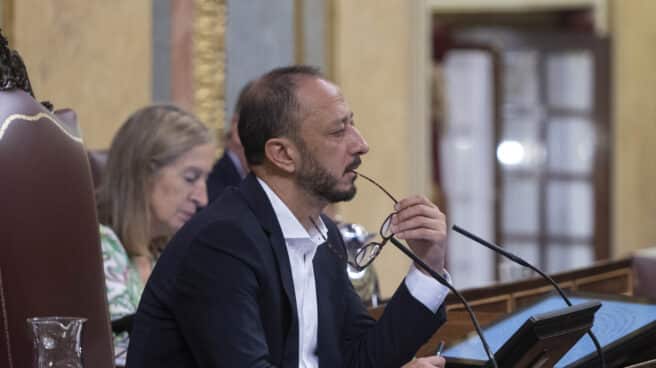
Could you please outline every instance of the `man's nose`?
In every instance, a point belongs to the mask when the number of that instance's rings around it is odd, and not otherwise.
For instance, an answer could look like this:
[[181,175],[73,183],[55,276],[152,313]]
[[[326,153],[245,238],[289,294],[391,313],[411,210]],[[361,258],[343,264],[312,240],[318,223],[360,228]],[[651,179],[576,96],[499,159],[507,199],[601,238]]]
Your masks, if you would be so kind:
[[353,132],[354,138],[353,136],[354,144],[354,153],[361,155],[366,154],[369,150],[369,146],[368,144],[362,135],[357,128],[353,127]]

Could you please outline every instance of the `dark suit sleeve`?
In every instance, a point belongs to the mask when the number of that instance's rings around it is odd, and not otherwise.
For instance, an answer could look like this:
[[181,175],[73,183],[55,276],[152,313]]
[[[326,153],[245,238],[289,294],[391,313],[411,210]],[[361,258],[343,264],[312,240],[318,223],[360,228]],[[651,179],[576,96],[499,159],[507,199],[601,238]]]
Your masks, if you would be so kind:
[[[412,296],[403,281],[387,305],[381,318],[377,322],[371,317],[351,284],[346,271],[346,264],[331,252],[319,252],[322,261],[332,264],[328,273],[334,276],[336,283],[341,285],[339,295],[343,296],[344,310],[341,331],[339,338],[342,366],[352,368],[397,368],[410,361],[418,350],[446,320],[444,304],[434,313]],[[328,219],[324,218],[331,242],[344,242],[334,224]]]
[[397,368],[410,361],[418,350],[446,320],[446,312],[443,304],[435,314],[411,295],[403,281],[385,308],[383,316],[377,321],[373,320],[350,283],[344,271],[345,280],[348,284],[345,300],[347,310],[344,331],[342,351],[345,367],[357,368],[382,367]]
[[207,178],[207,184],[208,198],[210,203],[216,199],[224,192],[226,188],[239,185],[242,179],[238,171],[226,150],[220,159],[216,162]]
[[[202,367],[273,367],[268,360],[269,354],[257,301],[258,281],[251,262],[246,260],[240,255],[232,254],[229,247],[220,247],[205,241],[200,238],[189,244],[190,248],[176,281],[176,286],[178,295],[176,304],[173,309],[180,328],[196,362]],[[221,241],[244,246],[249,240],[237,229],[224,228],[225,239]]]

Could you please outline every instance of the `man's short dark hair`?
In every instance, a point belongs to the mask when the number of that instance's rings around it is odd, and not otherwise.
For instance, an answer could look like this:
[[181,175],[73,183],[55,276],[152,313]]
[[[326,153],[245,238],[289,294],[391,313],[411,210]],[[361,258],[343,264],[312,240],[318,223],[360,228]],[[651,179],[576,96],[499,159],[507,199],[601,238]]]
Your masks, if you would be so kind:
[[233,114],[239,114],[241,110],[244,103],[244,100],[246,96],[246,93],[251,86],[253,85],[253,81],[251,80],[246,83],[241,89],[238,96],[237,100],[235,104]]
[[245,151],[245,155],[249,165],[258,165],[264,162],[264,145],[270,138],[286,136],[295,139],[300,108],[296,93],[299,80],[304,77],[324,78],[317,67],[297,65],[274,69],[253,82],[244,94],[239,112],[239,136]]

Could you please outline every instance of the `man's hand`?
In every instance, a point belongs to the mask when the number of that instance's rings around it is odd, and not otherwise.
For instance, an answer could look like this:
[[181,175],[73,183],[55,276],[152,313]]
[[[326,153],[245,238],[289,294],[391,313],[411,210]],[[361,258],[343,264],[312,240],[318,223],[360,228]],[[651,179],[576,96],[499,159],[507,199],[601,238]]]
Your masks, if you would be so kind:
[[[441,272],[444,267],[445,262],[446,240],[447,231],[446,218],[439,208],[425,197],[421,196],[413,196],[400,200],[395,207],[396,213],[393,217],[391,231],[396,234],[397,238],[405,240],[416,255],[420,258],[437,272]],[[425,273],[420,267],[417,268]]]
[[431,356],[429,357],[417,358],[405,364],[402,368],[433,368],[435,367],[444,368],[446,363],[444,358],[439,356]]

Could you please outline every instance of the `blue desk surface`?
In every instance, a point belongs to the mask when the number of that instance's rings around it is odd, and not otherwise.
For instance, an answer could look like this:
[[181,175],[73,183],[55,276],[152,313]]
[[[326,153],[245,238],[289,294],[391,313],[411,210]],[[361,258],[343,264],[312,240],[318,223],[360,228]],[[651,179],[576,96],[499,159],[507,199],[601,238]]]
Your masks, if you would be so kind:
[[[572,304],[579,304],[587,301],[598,300],[603,304],[595,315],[592,330],[602,346],[606,346],[634,332],[656,320],[656,305],[635,303],[631,302],[579,297],[570,297]],[[483,333],[489,344],[492,351],[496,352],[526,320],[535,315],[566,307],[565,303],[558,295],[553,295],[484,329]],[[474,334],[462,342],[444,351],[443,355],[449,358],[460,358],[487,361],[487,357],[478,336]],[[596,351],[591,339],[586,333],[577,343],[557,364],[556,367],[564,367]]]

